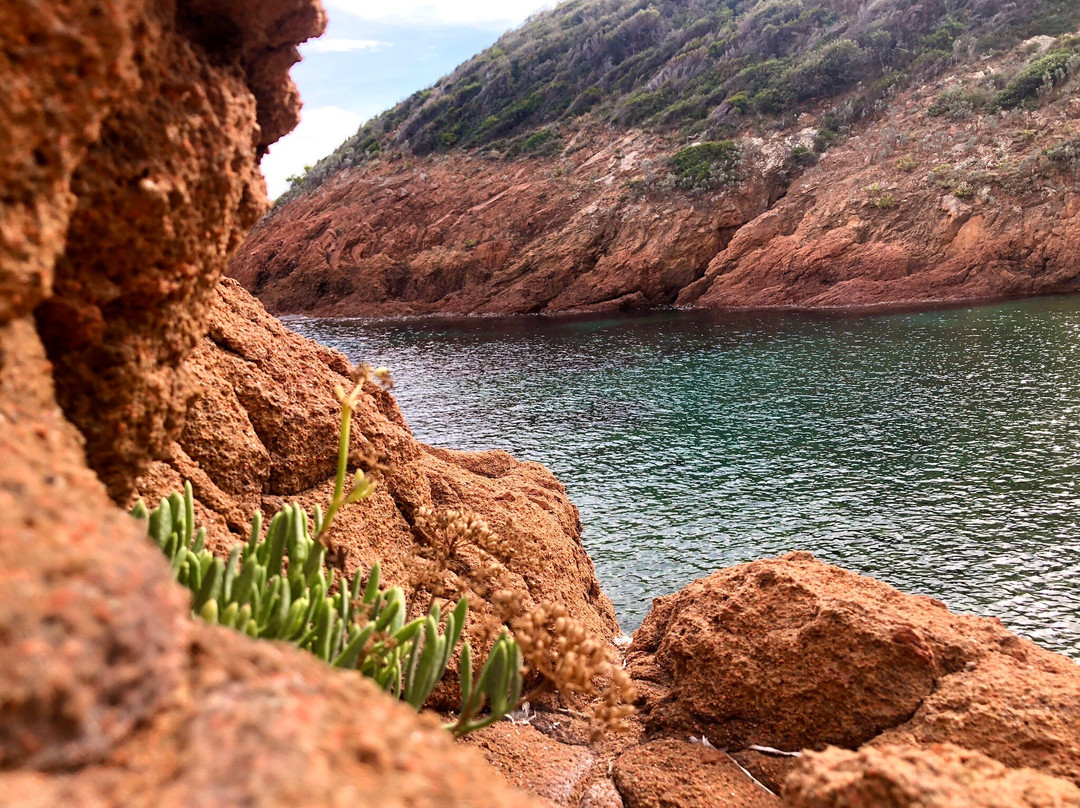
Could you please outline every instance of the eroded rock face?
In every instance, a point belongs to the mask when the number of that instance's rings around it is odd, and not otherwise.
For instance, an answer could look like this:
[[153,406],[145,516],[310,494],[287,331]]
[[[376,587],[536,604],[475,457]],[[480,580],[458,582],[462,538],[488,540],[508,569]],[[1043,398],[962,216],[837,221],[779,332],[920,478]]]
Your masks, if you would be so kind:
[[[295,125],[300,105],[287,71],[297,59],[296,43],[321,32],[326,22],[318,2],[292,0],[221,7],[191,0],[154,4],[131,2],[95,10],[89,29],[51,24],[48,19],[15,21],[4,30],[25,31],[28,37],[9,51],[19,64],[34,64],[45,76],[66,76],[72,122],[96,121],[82,127],[84,153],[70,159],[61,209],[70,213],[65,241],[52,273],[52,295],[45,295],[36,312],[40,332],[56,368],[55,376],[60,404],[86,438],[88,459],[115,496],[124,496],[147,457],[176,434],[194,389],[181,364],[207,330],[209,297],[229,257],[265,208],[265,189],[256,161],[267,145]],[[54,144],[33,146],[32,163],[64,167],[63,135],[46,119],[38,132]],[[69,65],[66,53],[75,43],[98,62],[104,85],[88,93],[77,61]],[[56,21],[65,19],[64,9],[55,9]],[[12,102],[21,110],[22,95]]]
[[236,632],[201,626],[188,619],[189,595],[173,584],[163,557],[145,538],[140,527],[110,502],[103,487],[82,459],[78,436],[52,399],[44,351],[26,318],[0,327],[0,449],[6,462],[0,465],[0,651],[6,661],[0,672],[0,787],[6,805],[181,806],[235,804],[273,805],[332,804],[344,798],[349,805],[530,805],[530,801],[504,786],[477,756],[455,745],[447,733],[386,697],[357,675],[333,671],[307,654],[286,647],[249,640]]
[[797,808],[853,808],[864,806],[879,808],[1073,808],[1080,805],[1080,790],[1073,783],[1028,769],[1011,769],[981,754],[950,745],[933,745],[925,748],[903,747],[869,748],[856,752],[831,748],[821,753],[807,753],[786,783],[784,804]]
[[563,161],[529,159],[517,165],[460,155],[365,167],[336,178],[315,192],[295,200],[254,229],[229,270],[272,311],[348,315],[446,312],[461,313],[507,313],[623,310],[673,302],[681,289],[698,279],[737,229],[767,209],[778,182],[772,175],[750,178],[736,193],[650,197],[628,193],[626,184],[648,160],[663,162],[662,144],[642,134],[596,144],[590,139],[610,136],[589,132],[576,152]]
[[643,716],[651,733],[703,733],[717,746],[737,751],[756,744],[787,750],[820,749],[829,744],[853,748],[869,742],[947,741],[988,754],[1011,766],[1027,766],[1080,782],[1080,666],[1009,633],[995,620],[953,614],[933,599],[906,595],[886,585],[816,561],[807,553],[732,567],[695,582],[676,595],[658,599],[627,653],[628,666],[645,698]]

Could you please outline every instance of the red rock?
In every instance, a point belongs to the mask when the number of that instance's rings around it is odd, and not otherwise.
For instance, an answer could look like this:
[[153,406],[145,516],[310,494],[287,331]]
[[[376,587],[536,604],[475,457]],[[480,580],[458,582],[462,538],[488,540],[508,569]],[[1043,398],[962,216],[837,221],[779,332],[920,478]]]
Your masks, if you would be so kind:
[[580,808],[625,808],[625,804],[613,781],[607,778],[603,778],[592,783],[586,791],[580,803]]
[[619,758],[614,769],[614,780],[627,808],[770,808],[781,804],[777,797],[753,781],[723,752],[696,744],[673,740],[658,740],[630,749]]
[[501,722],[467,737],[468,744],[474,746],[495,769],[499,771],[507,782],[542,798],[550,805],[559,808],[578,808],[589,783],[596,757],[587,746],[561,743],[546,736],[527,724],[517,725],[507,722]]
[[933,745],[927,748],[897,747],[869,748],[856,752],[831,748],[819,753],[807,753],[787,781],[784,793],[784,804],[793,808],[959,808],[1073,808],[1080,805],[1080,790],[1073,783],[1028,769],[1011,769],[981,754],[949,745]]
[[[0,4],[0,129],[5,145],[0,163],[5,202],[0,208],[0,683],[0,801],[6,806],[198,806],[202,805],[529,806],[537,802],[505,786],[478,755],[455,744],[448,734],[356,675],[333,670],[306,653],[197,623],[189,618],[190,594],[173,583],[168,565],[140,526],[110,500],[99,473],[116,496],[132,487],[135,473],[177,438],[193,387],[183,366],[207,330],[214,291],[226,258],[265,203],[255,161],[267,143],[295,120],[298,102],[285,74],[298,42],[322,29],[322,8],[307,1],[153,4],[135,0]],[[216,473],[229,466],[204,442],[198,449]],[[273,457],[256,453],[243,460],[265,468]],[[216,426],[243,431],[241,421],[224,419]],[[250,493],[235,474],[225,482]]]
[[[425,313],[508,313],[619,310],[673,302],[681,289],[698,278],[737,228],[768,208],[771,180],[753,179],[733,195],[635,197],[627,194],[628,173],[614,157],[622,139],[581,151],[561,162],[533,159],[514,167],[515,179],[509,179],[507,164],[459,155],[373,165],[353,170],[276,211],[254,229],[229,270],[274,313],[297,312],[342,315]],[[633,147],[662,161],[661,145],[641,134]]]
[[627,653],[627,666],[644,697],[642,714],[650,733],[702,733],[718,746],[737,751],[755,744],[786,750],[819,749],[831,744],[853,748],[874,740],[949,741],[993,756],[1009,765],[1031,767],[1080,782],[1080,666],[1011,634],[998,621],[950,613],[939,601],[903,594],[884,584],[816,561],[809,554],[798,553],[727,569],[693,583],[676,595],[658,599]]
[[1030,768],[1080,783],[1080,668],[1074,663],[1059,656],[1024,652],[1014,655],[987,655],[969,664],[962,673],[942,679],[908,722],[879,736],[873,744],[949,742],[980,751],[1009,766]]

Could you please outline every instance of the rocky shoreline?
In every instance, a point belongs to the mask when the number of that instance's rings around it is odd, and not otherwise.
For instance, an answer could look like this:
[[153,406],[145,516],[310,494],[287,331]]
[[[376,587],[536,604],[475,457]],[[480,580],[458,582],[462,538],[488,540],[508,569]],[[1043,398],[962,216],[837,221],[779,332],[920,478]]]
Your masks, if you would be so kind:
[[[291,334],[234,281],[221,279],[229,256],[265,204],[256,171],[259,154],[296,121],[297,99],[286,75],[298,42],[322,31],[322,10],[305,0],[226,4],[211,25],[202,6],[73,0],[60,6],[30,5],[2,11],[3,28],[26,36],[5,40],[0,124],[11,145],[0,166],[7,195],[0,217],[0,657],[0,793],[7,806],[574,806],[598,808],[725,806],[847,807],[1080,806],[1080,667],[984,619],[951,614],[940,602],[908,595],[798,553],[720,571],[658,601],[623,657],[642,698],[632,732],[591,743],[585,722],[554,698],[456,744],[431,712],[419,716],[356,674],[333,669],[297,650],[196,621],[167,564],[124,509],[138,493],[152,499],[191,479],[212,551],[226,554],[254,508],[327,501],[336,435],[333,389],[352,370],[341,355]],[[412,436],[391,395],[369,384],[355,415],[355,449],[388,468],[371,499],[342,517],[344,564],[352,571],[381,559],[388,579],[409,586],[406,564],[418,508],[466,507],[524,543],[508,570],[529,598],[558,600],[596,635],[614,643],[619,628],[582,544],[578,512],[549,471],[500,452],[465,453],[423,446]]]

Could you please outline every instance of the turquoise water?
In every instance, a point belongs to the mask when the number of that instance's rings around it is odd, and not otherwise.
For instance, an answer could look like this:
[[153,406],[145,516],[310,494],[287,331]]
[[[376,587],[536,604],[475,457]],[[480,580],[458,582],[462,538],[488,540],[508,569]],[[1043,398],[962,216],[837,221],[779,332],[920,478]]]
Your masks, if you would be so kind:
[[638,627],[652,600],[718,568],[799,548],[910,591],[941,597],[954,609],[990,615],[1048,647],[1080,658],[1080,298],[1057,298],[924,313],[853,317],[771,314],[710,315],[667,311],[633,318],[556,321],[533,317],[476,320],[378,321],[290,319],[290,327],[361,360],[393,368],[398,400],[418,439],[457,449],[501,448],[552,468],[581,510],[586,545],[626,632]]

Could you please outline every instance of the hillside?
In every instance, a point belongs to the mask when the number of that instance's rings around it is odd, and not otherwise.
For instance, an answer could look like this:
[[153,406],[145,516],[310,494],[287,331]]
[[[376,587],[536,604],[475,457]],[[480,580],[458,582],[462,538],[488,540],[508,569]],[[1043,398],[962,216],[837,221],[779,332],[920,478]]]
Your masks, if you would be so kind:
[[995,0],[791,0],[667,2],[574,1],[537,16],[439,82],[375,119],[296,182],[242,249],[230,272],[275,311],[345,314],[554,312],[670,304],[804,307],[919,303],[1068,291],[1080,288],[1080,266],[1065,237],[1080,228],[1074,201],[1079,138],[1074,78],[1080,65],[1080,6],[1058,0],[1018,3]]
[[436,83],[373,120],[295,183],[299,189],[314,187],[339,170],[365,162],[384,151],[405,148],[418,155],[460,147],[493,149],[511,157],[521,153],[556,154],[583,115],[623,128],[636,126],[709,139],[729,137],[741,129],[786,124],[801,111],[818,107],[860,85],[858,108],[840,106],[824,111],[828,123],[839,130],[895,87],[935,75],[959,59],[1002,49],[1034,35],[1061,35],[1080,27],[1080,6],[1070,0],[924,0],[580,0],[573,0],[535,17]]

